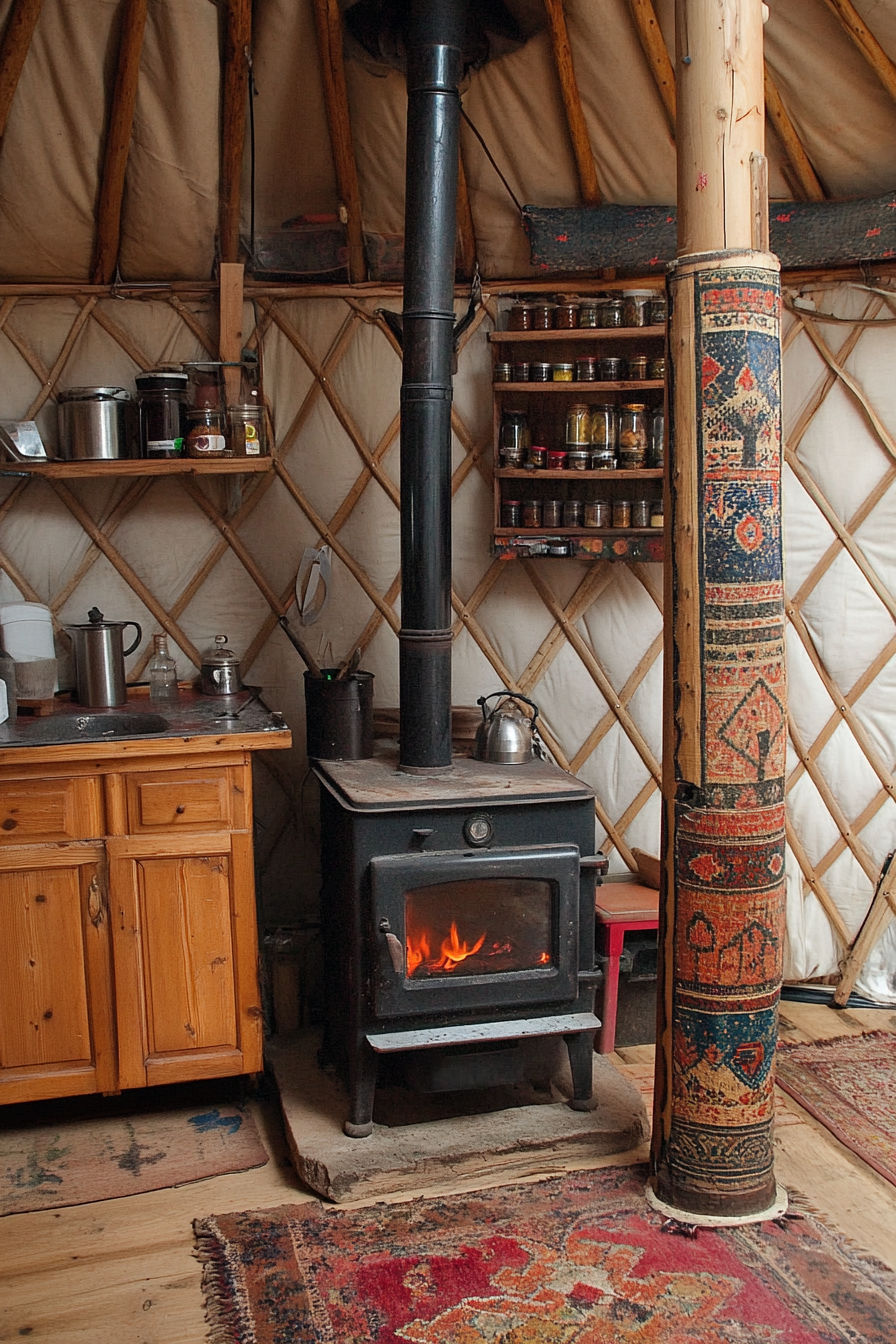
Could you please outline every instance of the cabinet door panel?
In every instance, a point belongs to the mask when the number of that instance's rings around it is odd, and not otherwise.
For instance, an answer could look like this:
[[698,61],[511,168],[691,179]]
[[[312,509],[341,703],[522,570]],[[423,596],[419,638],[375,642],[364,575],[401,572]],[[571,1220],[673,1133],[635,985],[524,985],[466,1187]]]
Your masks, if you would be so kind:
[[0,845],[19,844],[37,841],[57,841],[98,838],[104,834],[104,820],[99,780],[91,778],[9,780],[0,782]]

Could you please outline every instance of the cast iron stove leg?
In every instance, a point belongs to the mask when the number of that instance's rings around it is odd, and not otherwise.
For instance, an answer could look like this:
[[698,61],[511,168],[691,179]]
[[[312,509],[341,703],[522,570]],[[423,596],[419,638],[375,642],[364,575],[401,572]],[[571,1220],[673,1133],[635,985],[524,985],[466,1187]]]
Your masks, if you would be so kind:
[[372,1117],[378,1070],[378,1057],[366,1039],[362,1039],[353,1050],[349,1064],[349,1086],[351,1102],[350,1118],[345,1121],[343,1128],[345,1134],[350,1137],[359,1138],[371,1136],[374,1127]]
[[592,1075],[593,1033],[586,1032],[564,1034],[564,1039],[568,1052],[573,1084],[573,1098],[568,1104],[574,1110],[585,1111],[591,1109],[592,1095]]

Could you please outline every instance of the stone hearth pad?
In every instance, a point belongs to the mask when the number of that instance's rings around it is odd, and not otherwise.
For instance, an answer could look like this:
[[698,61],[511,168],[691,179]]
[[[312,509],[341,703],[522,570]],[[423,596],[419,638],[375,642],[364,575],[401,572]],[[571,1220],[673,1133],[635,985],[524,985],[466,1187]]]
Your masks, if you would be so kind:
[[[456,1180],[498,1176],[507,1181],[556,1172],[565,1162],[579,1163],[634,1149],[649,1135],[648,1121],[641,1094],[603,1056],[593,1055],[594,1110],[575,1112],[557,1097],[572,1095],[562,1044],[555,1051],[550,1080],[539,1103],[444,1118],[417,1120],[419,1114],[439,1115],[447,1100],[406,1093],[406,1108],[411,1123],[376,1124],[372,1135],[360,1140],[345,1136],[341,1127],[348,1113],[348,1096],[337,1078],[317,1065],[320,1033],[304,1031],[270,1040],[265,1049],[278,1085],[288,1144],[299,1176],[315,1192],[336,1203],[406,1192]],[[382,1103],[375,1110],[393,1117],[400,1112],[403,1088],[383,1089]],[[536,1095],[531,1088],[508,1089],[525,1101]]]

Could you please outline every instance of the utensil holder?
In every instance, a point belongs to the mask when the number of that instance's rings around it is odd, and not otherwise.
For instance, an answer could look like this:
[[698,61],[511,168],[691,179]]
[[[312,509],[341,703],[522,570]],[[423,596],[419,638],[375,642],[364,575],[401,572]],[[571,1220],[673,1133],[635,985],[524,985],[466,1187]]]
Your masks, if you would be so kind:
[[313,677],[309,671],[304,674],[306,713],[307,752],[309,758],[328,760],[349,760],[370,758],[373,754],[373,674],[361,670],[339,682],[336,678],[339,668],[327,668],[321,678]]

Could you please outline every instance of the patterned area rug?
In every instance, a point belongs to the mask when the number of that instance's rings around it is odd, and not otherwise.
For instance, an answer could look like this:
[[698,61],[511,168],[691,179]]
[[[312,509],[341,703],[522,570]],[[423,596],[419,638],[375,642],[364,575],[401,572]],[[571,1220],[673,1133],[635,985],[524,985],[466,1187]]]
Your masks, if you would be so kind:
[[828,1129],[835,1137],[887,1180],[896,1185],[896,1035],[885,1032],[874,1032],[859,1036],[850,1036],[808,1043],[779,1043],[777,1060],[777,1081],[779,1086]]
[[664,1219],[648,1210],[643,1197],[646,1168],[632,1167],[579,1173],[541,1183],[359,1210],[292,1207],[214,1217],[194,1224],[204,1275],[207,1311],[213,1344],[603,1344],[891,1344],[896,1338],[896,1273],[848,1246],[810,1214],[773,1224],[700,1232],[694,1239],[663,1231]]
[[267,1163],[267,1154],[250,1115],[232,1106],[211,1106],[101,1119],[82,1119],[64,1123],[0,1131],[0,1215],[86,1203],[166,1188],[218,1175],[249,1169]]

